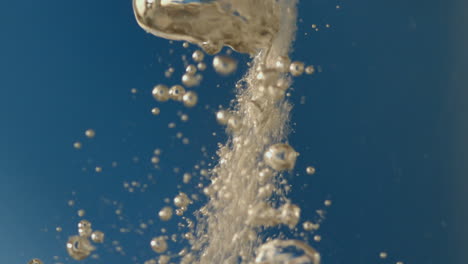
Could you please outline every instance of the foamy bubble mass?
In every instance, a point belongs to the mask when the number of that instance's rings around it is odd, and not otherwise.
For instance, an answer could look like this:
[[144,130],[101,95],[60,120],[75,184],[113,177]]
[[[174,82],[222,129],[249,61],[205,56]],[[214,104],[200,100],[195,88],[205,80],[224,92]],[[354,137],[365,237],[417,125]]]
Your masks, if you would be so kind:
[[[218,54],[225,45],[236,51],[249,54],[253,58],[248,72],[236,86],[236,97],[230,109],[220,109],[213,118],[226,127],[226,132],[229,136],[227,142],[219,147],[217,163],[209,170],[200,170],[200,174],[210,180],[211,184],[202,188],[209,201],[194,213],[195,221],[183,216],[184,224],[178,223],[189,231],[180,235],[191,245],[177,254],[171,251],[168,242],[176,240],[176,236],[164,235],[151,238],[147,245],[156,253],[160,254],[158,263],[165,263],[222,264],[252,263],[271,264],[320,264],[320,256],[317,251],[303,242],[293,239],[276,239],[265,237],[266,228],[281,226],[295,231],[301,218],[301,209],[286,197],[288,185],[283,175],[292,171],[299,155],[287,142],[291,105],[286,98],[286,92],[290,86],[293,78],[313,71],[301,62],[291,62],[289,55],[296,31],[297,0],[133,0],[133,7],[138,24],[149,33],[171,40],[179,40],[193,43],[209,54]],[[155,85],[151,94],[159,104],[171,100],[182,104],[188,109],[197,105],[199,95],[190,88],[200,84],[202,77],[201,72],[210,64],[220,75],[229,75],[237,69],[238,62],[229,55],[215,55],[212,64],[204,62],[206,56],[200,49],[190,55],[194,62],[182,70],[181,85],[168,86],[164,84]],[[90,222],[82,219],[78,226],[78,235],[71,236],[67,244],[68,254],[76,260],[86,259],[96,249],[93,244],[104,242],[104,233],[92,230]],[[180,192],[172,197],[172,206],[161,207],[156,214],[160,221],[171,221],[173,213],[182,217],[198,198]],[[310,231],[318,229],[319,223],[308,222],[303,223],[303,230]],[[159,162],[159,152],[150,160],[156,166]],[[185,172],[183,183],[189,183],[192,176]],[[161,112],[158,107],[151,110],[154,116]],[[130,189],[139,188],[140,183],[126,186]],[[311,175],[315,169],[309,167],[306,172]],[[157,263],[153,258],[144,263]],[[92,134],[86,133],[89,138],[94,137],[94,130]],[[184,114],[182,120],[188,120],[188,115]],[[179,131],[177,138],[184,137]],[[175,72],[172,68],[166,74]],[[183,138],[184,145],[189,139]]]

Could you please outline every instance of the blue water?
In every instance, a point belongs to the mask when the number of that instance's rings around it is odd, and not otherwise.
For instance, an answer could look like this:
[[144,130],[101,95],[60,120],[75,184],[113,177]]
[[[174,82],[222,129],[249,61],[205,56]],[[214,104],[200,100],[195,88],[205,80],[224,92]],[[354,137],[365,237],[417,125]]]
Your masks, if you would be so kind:
[[[148,237],[159,234],[154,226],[144,237],[136,234],[120,235],[111,225],[122,226],[113,212],[121,203],[126,219],[122,222],[137,225],[141,219],[155,218],[164,197],[173,197],[183,173],[173,174],[173,166],[189,172],[203,157],[199,148],[206,146],[208,154],[214,154],[217,142],[223,142],[225,138],[213,115],[219,104],[227,106],[233,97],[233,86],[246,70],[245,65],[233,76],[222,78],[207,69],[202,85],[196,89],[201,97],[198,106],[189,110],[176,103],[157,104],[150,96],[151,86],[163,82],[169,85],[178,83],[177,72],[171,80],[164,77],[164,72],[170,64],[180,73],[182,64],[179,53],[188,55],[196,48],[183,49],[181,43],[170,44],[143,32],[135,22],[130,1],[84,1],[71,3],[54,0],[40,2],[27,0],[0,3],[0,90],[0,211],[0,263],[25,263],[35,256],[50,264],[56,254],[64,263],[66,237],[76,233],[77,210],[83,208],[94,227],[106,232],[108,241],[96,251],[102,260],[88,259],[82,263],[131,263],[131,257],[137,255],[140,263],[154,255],[148,245]],[[442,263],[465,264],[463,250],[468,244],[465,180],[467,111],[465,102],[467,54],[465,50],[467,39],[463,1],[384,1],[366,0],[350,2],[316,0],[304,1],[299,6],[299,30],[292,57],[322,67],[322,73],[298,78],[294,83],[291,145],[301,154],[296,167],[300,176],[289,177],[294,189],[290,197],[302,206],[304,219],[313,219],[326,198],[334,201],[320,230],[322,242],[310,243],[321,252],[324,264],[355,263]],[[145,193],[130,194],[121,186],[124,181],[140,180],[145,183],[148,172],[154,175],[156,183],[150,185]],[[162,148],[161,170],[152,169],[149,162],[153,149]],[[127,255],[121,256],[107,251],[113,239],[119,240]],[[185,147],[175,135],[180,130],[192,142]],[[88,127],[96,130],[96,139],[86,140],[83,133]],[[310,176],[303,173],[309,164],[317,167],[316,175]],[[182,111],[190,116],[189,122],[181,123],[176,111]],[[82,151],[73,150],[72,143],[78,140],[84,142]],[[150,109],[156,105],[162,110],[159,116],[151,116]],[[377,257],[382,250],[390,255],[385,261]],[[71,208],[66,205],[69,199],[76,199],[76,206]],[[98,165],[104,168],[98,175],[91,170]],[[176,232],[175,223],[163,226]],[[236,55],[243,65],[248,57]],[[177,122],[175,130],[167,127],[170,122]],[[312,31],[311,24],[319,25],[319,32]],[[64,227],[57,239],[56,226]],[[130,92],[132,87],[139,90],[134,96]],[[116,169],[109,165],[114,161],[119,163]],[[301,96],[306,96],[305,104],[301,104]],[[119,201],[117,207],[108,201]]]

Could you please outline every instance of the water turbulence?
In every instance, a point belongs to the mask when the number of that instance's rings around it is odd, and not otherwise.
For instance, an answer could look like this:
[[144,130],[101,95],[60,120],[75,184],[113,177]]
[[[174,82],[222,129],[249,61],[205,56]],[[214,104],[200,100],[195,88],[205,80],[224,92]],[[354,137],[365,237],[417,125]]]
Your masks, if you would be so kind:
[[157,36],[173,40],[184,40],[198,45],[209,54],[217,54],[223,46],[228,46],[239,52],[251,54],[253,62],[246,76],[236,86],[237,92],[235,104],[228,110],[222,110],[216,114],[219,123],[227,126],[226,130],[229,134],[229,140],[218,150],[219,162],[210,172],[211,184],[204,189],[204,193],[209,197],[209,201],[197,211],[197,226],[191,244],[191,251],[182,258],[181,263],[197,263],[204,264],[259,263],[268,264],[319,263],[320,257],[316,251],[304,243],[294,240],[265,239],[260,236],[261,232],[270,227],[283,225],[293,229],[298,224],[300,217],[300,208],[290,202],[284,194],[284,182],[281,178],[281,173],[292,170],[299,155],[293,148],[286,143],[291,105],[284,97],[291,82],[291,75],[296,76],[302,65],[291,63],[288,54],[296,31],[296,10],[297,0],[146,0],[133,0],[135,15],[140,26],[147,31]]

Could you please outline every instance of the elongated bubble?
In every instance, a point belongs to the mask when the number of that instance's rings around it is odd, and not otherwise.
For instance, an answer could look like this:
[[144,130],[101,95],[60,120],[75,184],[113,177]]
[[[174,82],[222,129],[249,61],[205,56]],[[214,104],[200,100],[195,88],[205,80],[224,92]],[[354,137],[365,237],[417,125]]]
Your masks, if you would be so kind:
[[140,26],[149,33],[168,39],[186,41],[197,44],[210,54],[218,53],[224,45],[231,47],[239,52],[253,54],[265,47],[269,46],[272,40],[279,30],[279,19],[280,11],[275,4],[276,0],[261,1],[241,0],[231,1],[223,0],[133,0],[134,13]]

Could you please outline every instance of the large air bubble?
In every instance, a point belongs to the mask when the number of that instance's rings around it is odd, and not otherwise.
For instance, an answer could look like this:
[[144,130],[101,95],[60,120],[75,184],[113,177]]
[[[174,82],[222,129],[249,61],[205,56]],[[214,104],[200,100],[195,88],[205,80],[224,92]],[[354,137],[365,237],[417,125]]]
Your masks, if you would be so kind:
[[137,20],[141,27],[151,34],[168,39],[188,41],[197,44],[204,49],[207,53],[214,54],[218,53],[224,45],[229,46],[238,51],[244,53],[254,54],[259,50],[269,45],[279,29],[279,10],[275,0],[252,1],[248,0],[238,0],[234,1],[228,0],[133,0],[134,12]]

